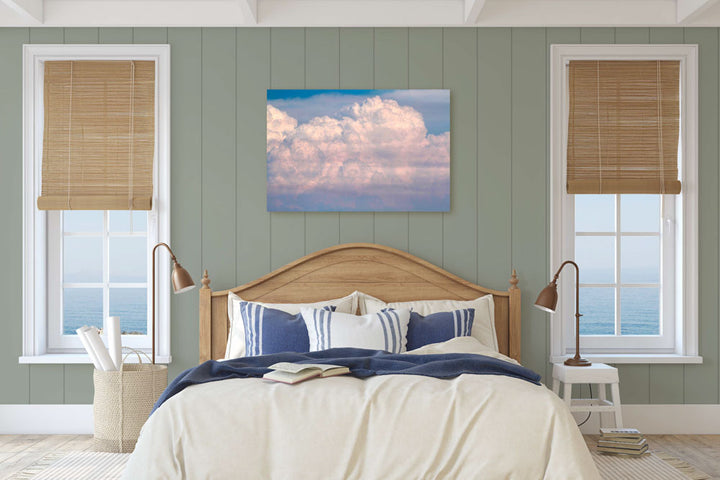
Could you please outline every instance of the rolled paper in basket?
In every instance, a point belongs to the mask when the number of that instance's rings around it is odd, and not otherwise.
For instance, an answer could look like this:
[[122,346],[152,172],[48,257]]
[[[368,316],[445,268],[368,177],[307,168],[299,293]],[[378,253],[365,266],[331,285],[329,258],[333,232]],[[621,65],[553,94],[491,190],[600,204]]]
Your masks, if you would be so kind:
[[101,369],[105,371],[115,371],[116,369],[114,364],[108,352],[108,351],[99,335],[98,330],[94,327],[83,327],[82,335],[87,339],[97,358],[101,366]]
[[109,316],[107,322],[107,330],[108,334],[107,338],[109,347],[109,353],[115,367],[115,370],[121,370],[122,360],[121,332],[120,329],[120,318],[116,316]]
[[88,354],[96,370],[102,370],[102,367],[97,357],[88,340],[84,334],[84,329],[87,329],[89,327],[82,327],[75,330],[80,340]]

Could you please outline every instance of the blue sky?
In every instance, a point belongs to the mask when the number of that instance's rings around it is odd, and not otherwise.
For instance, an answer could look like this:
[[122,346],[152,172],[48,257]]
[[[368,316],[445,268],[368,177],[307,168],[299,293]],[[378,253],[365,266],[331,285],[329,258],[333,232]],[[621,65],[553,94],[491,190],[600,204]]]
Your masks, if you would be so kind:
[[428,133],[437,135],[450,130],[450,91],[438,89],[378,89],[374,90],[346,89],[319,89],[315,90],[283,89],[267,90],[267,99],[268,103],[296,118],[302,124],[315,117],[325,115],[336,117],[341,114],[343,109],[357,102],[361,102],[370,96],[379,96],[385,99],[393,99],[403,106],[410,106],[422,114]]

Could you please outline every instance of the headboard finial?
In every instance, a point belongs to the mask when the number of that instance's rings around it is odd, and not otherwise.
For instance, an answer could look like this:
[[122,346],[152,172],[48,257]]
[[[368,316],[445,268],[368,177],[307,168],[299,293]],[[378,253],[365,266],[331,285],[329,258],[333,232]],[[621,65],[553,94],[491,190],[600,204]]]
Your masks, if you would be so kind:
[[203,276],[201,281],[203,285],[202,289],[209,289],[210,280],[209,278],[207,269],[205,269],[204,272]]
[[514,289],[518,289],[517,284],[518,286],[519,280],[517,274],[516,269],[513,269],[511,278],[509,281],[511,285],[510,289],[512,290]]

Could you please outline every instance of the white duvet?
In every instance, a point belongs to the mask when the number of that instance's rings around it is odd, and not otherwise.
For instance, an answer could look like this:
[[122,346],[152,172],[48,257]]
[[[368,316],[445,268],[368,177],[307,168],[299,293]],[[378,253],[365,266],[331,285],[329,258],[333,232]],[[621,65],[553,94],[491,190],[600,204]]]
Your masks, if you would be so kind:
[[[545,387],[509,377],[485,375],[463,375],[451,380],[405,375],[389,375],[362,380],[346,376],[313,380],[293,386],[256,379],[233,379],[189,387],[163,404],[145,424],[124,475],[126,479],[358,479],[600,479],[597,471],[574,420],[563,402]],[[458,352],[492,354],[499,358],[507,358],[488,350],[470,336],[424,348],[416,353],[441,353]]]

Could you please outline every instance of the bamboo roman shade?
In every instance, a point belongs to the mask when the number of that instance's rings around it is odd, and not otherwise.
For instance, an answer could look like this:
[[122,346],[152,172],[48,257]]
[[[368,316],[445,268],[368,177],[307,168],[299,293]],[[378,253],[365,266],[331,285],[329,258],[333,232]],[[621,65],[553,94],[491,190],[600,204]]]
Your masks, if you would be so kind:
[[682,190],[678,176],[678,154],[680,111],[680,61],[569,61],[569,118],[567,160],[567,193],[574,194],[627,193],[650,194],[678,194]]
[[155,148],[155,61],[46,61],[44,73],[44,127],[41,195],[38,199],[38,208],[42,210],[151,210],[153,190],[153,160]]

